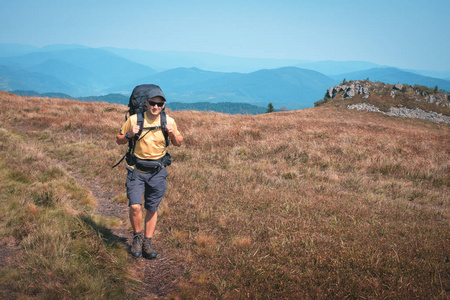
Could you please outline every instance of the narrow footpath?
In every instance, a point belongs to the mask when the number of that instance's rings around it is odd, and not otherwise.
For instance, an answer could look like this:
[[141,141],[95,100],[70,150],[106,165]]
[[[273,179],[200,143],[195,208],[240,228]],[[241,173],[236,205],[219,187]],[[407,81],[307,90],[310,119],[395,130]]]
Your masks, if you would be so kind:
[[[133,258],[134,263],[131,265],[130,274],[135,275],[142,283],[142,287],[138,294],[141,299],[167,299],[177,291],[177,283],[182,274],[182,268],[178,266],[166,255],[161,243],[156,238],[153,243],[158,254],[156,259],[150,260],[143,258]],[[86,180],[79,174],[75,172],[69,172],[70,176],[74,178],[79,184],[91,190],[92,194],[97,200],[97,206],[94,212],[108,218],[119,218],[124,220],[123,225],[118,228],[111,228],[112,233],[116,237],[118,241],[124,244],[131,256],[130,250],[132,241],[132,231],[127,228],[129,223],[128,218],[128,207],[126,204],[114,203],[112,195],[104,191],[99,183]]]

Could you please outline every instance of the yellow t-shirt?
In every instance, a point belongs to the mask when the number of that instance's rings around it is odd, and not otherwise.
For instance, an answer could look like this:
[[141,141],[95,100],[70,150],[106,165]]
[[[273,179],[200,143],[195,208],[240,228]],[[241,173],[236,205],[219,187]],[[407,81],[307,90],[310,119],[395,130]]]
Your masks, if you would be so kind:
[[[154,160],[162,158],[166,153],[166,144],[164,136],[161,129],[155,129],[148,132],[148,130],[143,130],[140,136],[141,140],[136,143],[135,152],[134,151],[135,156],[141,159],[150,159]],[[137,124],[137,114],[134,114],[128,118],[128,119],[123,125],[120,131],[121,134],[131,131],[132,126]],[[148,118],[146,112],[145,115],[143,127],[153,127],[161,125],[160,120],[160,116],[157,117],[153,123]],[[172,125],[177,136],[179,133],[174,119],[166,115],[167,124]]]

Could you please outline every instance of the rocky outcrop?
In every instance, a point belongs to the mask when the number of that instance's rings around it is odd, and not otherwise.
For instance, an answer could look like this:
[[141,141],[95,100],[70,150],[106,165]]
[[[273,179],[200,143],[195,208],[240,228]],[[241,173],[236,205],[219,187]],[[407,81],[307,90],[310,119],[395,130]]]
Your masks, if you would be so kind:
[[344,98],[351,98],[355,96],[357,94],[361,94],[365,95],[366,99],[369,95],[369,89],[368,87],[361,84],[357,81],[356,83],[353,83],[349,85],[344,84],[340,85],[337,85],[328,89],[327,91],[327,95],[326,96],[331,99],[336,97],[340,92],[342,92],[344,96]]
[[370,104],[364,103],[357,103],[359,104],[348,105],[347,108],[350,109],[355,109],[361,111],[365,111],[382,113],[386,115],[399,117],[403,117],[423,119],[428,120],[439,123],[444,122],[442,123],[450,124],[450,117],[442,115],[442,114],[434,112],[427,112],[419,108],[411,109],[404,107],[391,107],[388,112],[384,112],[380,110],[375,106]]
[[363,95],[364,100],[368,98],[372,92],[380,94],[382,92],[389,92],[389,94],[392,98],[397,97],[399,93],[409,89],[414,91],[414,94],[417,96],[415,100],[418,102],[425,101],[429,103],[434,103],[446,107],[450,107],[450,96],[444,92],[436,92],[432,94],[422,88],[429,89],[425,87],[418,87],[409,85],[405,85],[398,83],[394,85],[391,85],[378,82],[371,82],[367,80],[365,81],[355,81],[345,84],[337,85],[328,89],[324,101],[325,104],[330,99],[347,99],[352,98],[356,95]]
[[372,82],[368,80],[347,82],[345,81],[341,84],[337,85],[328,89],[323,100],[316,102],[314,106],[319,106],[329,102],[330,104],[351,109],[363,110],[381,113],[392,116],[426,119],[436,122],[450,123],[450,95],[444,91],[439,91],[437,87],[434,90],[424,86],[414,86],[397,83],[393,85],[380,82]]

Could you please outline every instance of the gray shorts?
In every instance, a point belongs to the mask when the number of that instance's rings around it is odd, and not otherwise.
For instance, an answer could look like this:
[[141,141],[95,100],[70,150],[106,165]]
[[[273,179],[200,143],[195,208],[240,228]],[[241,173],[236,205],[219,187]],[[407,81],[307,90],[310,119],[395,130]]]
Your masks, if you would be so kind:
[[129,206],[136,204],[142,204],[142,197],[144,194],[144,208],[152,212],[156,212],[160,203],[162,199],[165,194],[166,188],[166,178],[168,174],[165,167],[160,170],[156,172],[147,173],[137,172],[136,178],[132,182],[131,178],[133,173],[133,169],[127,167],[127,178],[126,182],[127,192],[127,196],[129,200]]

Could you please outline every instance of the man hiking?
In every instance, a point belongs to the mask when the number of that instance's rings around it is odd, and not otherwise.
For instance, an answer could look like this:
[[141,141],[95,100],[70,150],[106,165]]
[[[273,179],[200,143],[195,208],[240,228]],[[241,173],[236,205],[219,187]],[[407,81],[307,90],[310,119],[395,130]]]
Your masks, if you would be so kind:
[[[127,160],[127,175],[126,184],[129,203],[129,216],[133,231],[133,240],[131,252],[134,257],[156,258],[157,254],[152,247],[151,241],[157,222],[157,210],[166,190],[166,181],[167,173],[166,166],[170,164],[170,155],[166,152],[170,140],[174,146],[181,146],[183,139],[173,118],[166,116],[164,109],[166,100],[160,86],[148,84],[135,87],[130,98],[130,116],[123,125],[120,131],[116,136],[116,142],[120,145],[129,144],[129,150],[126,156]],[[140,109],[136,114],[132,107],[132,102],[135,98],[140,101]],[[144,207],[146,211],[144,226],[142,226],[142,198],[144,194]]]

